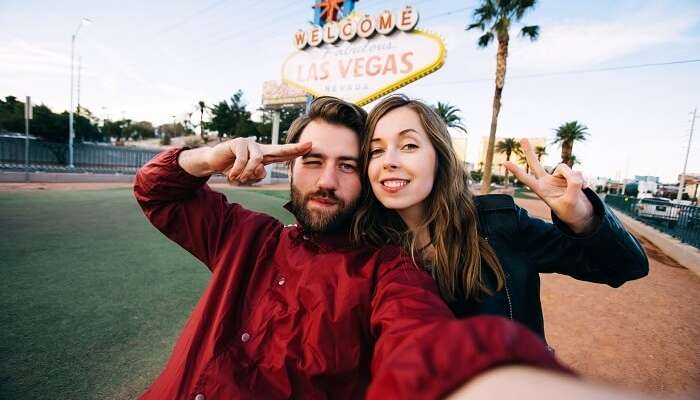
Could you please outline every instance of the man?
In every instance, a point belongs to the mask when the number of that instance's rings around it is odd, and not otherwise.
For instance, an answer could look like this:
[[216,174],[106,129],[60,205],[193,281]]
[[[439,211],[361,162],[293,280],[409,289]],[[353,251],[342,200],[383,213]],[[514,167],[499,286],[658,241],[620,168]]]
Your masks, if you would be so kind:
[[[414,266],[394,247],[375,250],[355,246],[349,239],[348,224],[362,191],[357,161],[367,113],[360,108],[335,98],[323,97],[312,103],[309,113],[294,122],[288,132],[288,145],[260,145],[248,139],[235,139],[210,148],[172,150],[160,154],[138,172],[134,189],[136,198],[153,225],[204,263],[212,272],[210,283],[187,323],[165,369],[142,399],[319,398],[435,398],[450,393],[476,374],[497,365],[517,363],[563,371],[541,341],[524,327],[497,317],[482,317],[456,321],[438,294],[433,279]],[[264,164],[290,160],[292,202],[286,207],[294,213],[300,225],[285,226],[270,216],[247,210],[208,188],[206,180],[218,171],[233,181],[248,182],[264,177]]]

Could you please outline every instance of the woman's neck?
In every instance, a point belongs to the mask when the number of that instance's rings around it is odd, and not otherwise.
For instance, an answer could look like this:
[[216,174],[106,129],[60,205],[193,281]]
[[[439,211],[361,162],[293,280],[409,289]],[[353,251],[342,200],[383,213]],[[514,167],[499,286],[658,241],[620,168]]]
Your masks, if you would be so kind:
[[424,220],[425,220],[422,205],[416,205],[406,209],[396,211],[397,212],[416,239],[417,249],[428,249],[431,242],[428,227],[423,224]]

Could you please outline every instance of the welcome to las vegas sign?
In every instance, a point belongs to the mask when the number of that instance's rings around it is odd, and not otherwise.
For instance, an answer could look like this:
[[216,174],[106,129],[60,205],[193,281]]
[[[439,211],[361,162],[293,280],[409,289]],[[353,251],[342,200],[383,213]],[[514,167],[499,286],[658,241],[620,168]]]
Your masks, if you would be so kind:
[[294,36],[294,42],[298,50],[291,54],[283,64],[282,77],[284,82],[314,96],[332,95],[362,106],[437,70],[444,64],[446,50],[442,39],[435,34],[415,29],[418,21],[418,11],[410,7],[406,7],[396,12],[386,11],[374,17],[351,15],[341,21],[328,23],[323,26],[297,32]]

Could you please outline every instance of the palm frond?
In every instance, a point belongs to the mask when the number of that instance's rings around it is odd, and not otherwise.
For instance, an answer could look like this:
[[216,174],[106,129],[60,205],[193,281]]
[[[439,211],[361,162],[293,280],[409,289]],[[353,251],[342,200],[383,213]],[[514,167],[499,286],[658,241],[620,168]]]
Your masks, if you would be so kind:
[[478,42],[478,46],[481,47],[486,47],[493,41],[494,37],[493,33],[490,31],[479,37]]
[[589,134],[587,131],[588,128],[577,121],[572,121],[564,123],[555,130],[555,138],[553,142],[554,144],[567,142],[571,143],[579,141],[585,141]]
[[498,6],[491,0],[485,0],[482,4],[473,11],[473,17],[475,21],[488,22],[495,18],[498,13]]
[[514,14],[517,21],[521,20],[526,13],[531,9],[535,7],[536,3],[536,0],[517,0],[515,6]]
[[466,28],[467,31],[473,29],[478,28],[483,31],[484,29],[485,31],[485,26],[484,22],[474,22],[476,23],[469,24]]
[[520,33],[522,37],[527,37],[532,41],[536,41],[539,36],[539,26],[537,25],[534,25],[530,26],[526,26],[521,29],[521,33]]
[[438,102],[437,105],[432,107],[433,109],[440,117],[445,123],[447,127],[456,128],[462,131],[466,134],[468,134],[466,127],[462,124],[462,117],[458,114],[462,111],[460,109],[454,106],[447,103]]
[[495,151],[499,153],[504,153],[509,155],[514,153],[520,155],[522,151],[520,143],[514,138],[506,138],[496,143]]

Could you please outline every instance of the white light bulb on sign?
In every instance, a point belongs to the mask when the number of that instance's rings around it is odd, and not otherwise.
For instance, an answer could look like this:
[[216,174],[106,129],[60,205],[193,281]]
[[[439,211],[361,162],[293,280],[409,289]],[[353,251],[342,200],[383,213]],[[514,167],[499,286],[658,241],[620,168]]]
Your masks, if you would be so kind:
[[375,31],[374,21],[372,17],[367,14],[358,20],[357,25],[357,36],[364,38],[369,38]]
[[418,22],[418,12],[409,6],[407,6],[398,13],[396,20],[396,26],[399,30],[404,31],[409,31],[415,28]]
[[346,18],[339,23],[340,35],[340,39],[344,41],[351,41],[355,37],[357,30],[356,22],[350,18]]
[[375,23],[375,28],[378,33],[384,35],[388,35],[394,30],[395,26],[395,19],[393,14],[389,10],[385,10],[384,12],[377,16]]
[[329,22],[324,25],[323,30],[323,42],[327,44],[331,44],[336,42],[339,38],[339,25],[335,22]]

